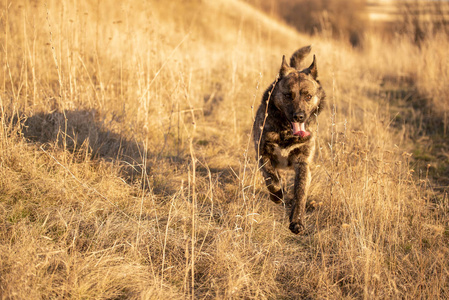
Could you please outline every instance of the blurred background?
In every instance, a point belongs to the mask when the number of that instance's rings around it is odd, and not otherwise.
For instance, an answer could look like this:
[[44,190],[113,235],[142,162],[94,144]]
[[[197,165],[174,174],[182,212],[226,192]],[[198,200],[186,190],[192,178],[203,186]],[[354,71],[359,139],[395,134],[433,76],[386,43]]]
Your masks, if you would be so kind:
[[430,35],[439,32],[448,33],[449,9],[448,1],[428,0],[422,1],[414,0],[410,1],[392,0],[354,0],[350,1],[338,0],[320,0],[316,1],[300,0],[282,0],[278,1],[270,0],[245,0],[273,16],[281,19],[293,26],[299,31],[310,34],[324,33],[336,38],[343,38],[349,40],[353,46],[362,46],[365,35],[374,32],[381,34],[386,38],[391,38],[397,35],[407,34],[412,36],[417,44]]

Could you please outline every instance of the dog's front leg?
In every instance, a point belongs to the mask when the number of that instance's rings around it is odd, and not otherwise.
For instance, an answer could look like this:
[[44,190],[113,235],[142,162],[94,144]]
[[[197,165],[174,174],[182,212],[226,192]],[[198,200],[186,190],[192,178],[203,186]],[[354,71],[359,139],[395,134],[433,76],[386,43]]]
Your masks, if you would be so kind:
[[308,188],[310,184],[311,180],[311,176],[309,166],[306,162],[300,162],[295,165],[295,175],[294,192],[293,205],[292,210],[290,216],[290,224],[289,228],[293,233],[297,234],[304,230],[304,220],[305,206]]
[[280,182],[279,177],[269,158],[263,155],[259,160],[259,164],[267,187],[270,193],[270,198],[273,202],[278,203],[282,202],[283,196],[283,191]]

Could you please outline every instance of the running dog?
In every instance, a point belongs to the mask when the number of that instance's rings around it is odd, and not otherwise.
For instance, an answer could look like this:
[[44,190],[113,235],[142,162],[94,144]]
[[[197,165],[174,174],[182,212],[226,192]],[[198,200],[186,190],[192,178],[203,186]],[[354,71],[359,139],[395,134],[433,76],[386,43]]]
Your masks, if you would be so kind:
[[283,56],[282,63],[279,74],[276,79],[265,92],[256,114],[253,130],[257,159],[272,201],[279,203],[283,201],[285,193],[280,181],[278,170],[283,169],[291,169],[295,171],[293,195],[289,229],[296,234],[304,230],[304,218],[307,193],[311,180],[310,170],[309,166],[313,158],[315,149],[315,138],[312,127],[316,125],[316,118],[323,108],[325,93],[320,83],[317,79],[317,66],[314,54],[312,63],[308,68],[301,69],[301,63],[311,50],[311,46],[306,46],[296,51],[290,59],[289,65]]

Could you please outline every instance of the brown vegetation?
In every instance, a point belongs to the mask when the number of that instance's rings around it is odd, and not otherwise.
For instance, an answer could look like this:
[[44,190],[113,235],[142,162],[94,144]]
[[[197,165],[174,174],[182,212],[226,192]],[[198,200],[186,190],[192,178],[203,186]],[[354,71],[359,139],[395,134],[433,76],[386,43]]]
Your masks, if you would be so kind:
[[416,0],[414,1],[403,1],[396,3],[396,6],[398,14],[398,19],[395,23],[395,29],[403,34],[412,38],[413,42],[419,46],[424,40],[433,38],[437,34],[442,34],[449,35],[449,3],[446,1],[420,1]]
[[[0,294],[2,299],[77,298],[90,299],[263,298],[379,298],[449,298],[448,270],[449,208],[447,190],[449,147],[447,140],[449,63],[446,50],[449,46],[447,35],[433,34],[417,47],[407,35],[385,42],[377,34],[366,35],[364,49],[355,50],[345,41],[332,40],[325,36],[304,36],[240,1],[151,1],[143,5],[140,1],[17,1],[0,3],[0,66]],[[288,231],[286,209],[271,203],[256,165],[250,133],[255,109],[265,87],[274,80],[283,55],[312,42],[322,82],[328,96],[328,107],[320,116],[316,137],[317,148],[304,235],[297,236]]]
[[348,41],[354,46],[362,46],[365,32],[369,29],[369,24],[366,14],[366,0],[354,0],[350,1],[330,0],[321,0],[315,1],[299,0],[261,1],[253,0],[247,0],[247,1],[280,18],[301,32],[309,34],[320,34],[320,35]]

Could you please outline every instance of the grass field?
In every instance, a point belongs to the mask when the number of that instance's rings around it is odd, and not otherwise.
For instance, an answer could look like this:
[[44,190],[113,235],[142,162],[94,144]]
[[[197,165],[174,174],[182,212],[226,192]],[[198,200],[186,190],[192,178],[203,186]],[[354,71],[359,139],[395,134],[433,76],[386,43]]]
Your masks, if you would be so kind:
[[[353,49],[347,42],[331,40],[326,33],[314,36],[303,35],[239,0],[150,2],[128,1],[51,0],[47,1],[4,0],[0,5],[0,114],[0,294],[2,299],[179,299],[183,298],[284,299],[440,299],[449,298],[449,198],[449,123],[449,80],[448,35],[433,33],[417,47],[407,35],[385,41],[373,32],[366,35],[363,49]],[[283,55],[290,56],[295,50],[310,43],[317,58],[319,78],[327,94],[327,106],[318,121],[316,157],[313,164],[305,234],[297,236],[289,232],[287,208],[271,202],[256,166],[251,131],[254,114],[265,88],[275,79]]]

